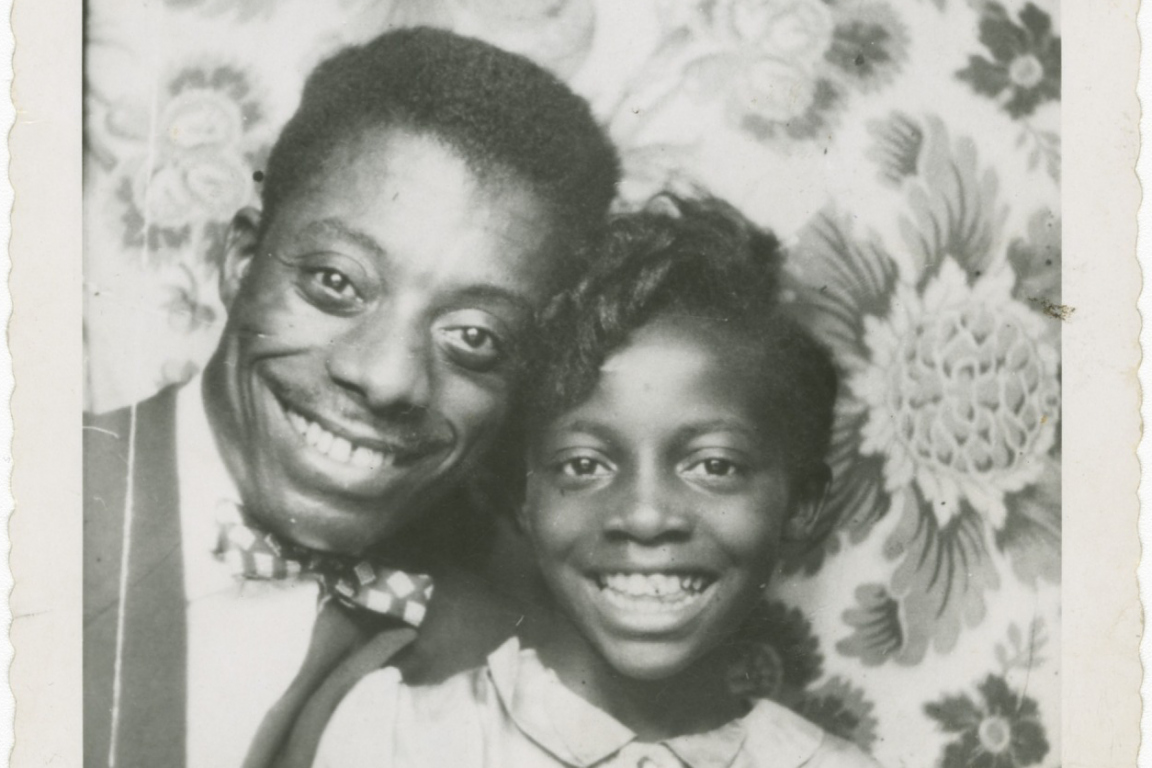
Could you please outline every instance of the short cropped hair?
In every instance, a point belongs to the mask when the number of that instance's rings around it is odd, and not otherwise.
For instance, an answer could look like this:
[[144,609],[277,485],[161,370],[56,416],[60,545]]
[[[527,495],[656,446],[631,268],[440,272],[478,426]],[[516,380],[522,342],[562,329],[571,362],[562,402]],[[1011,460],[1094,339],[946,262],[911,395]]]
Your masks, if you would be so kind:
[[618,155],[585,102],[558,79],[529,60],[474,39],[431,28],[409,28],[385,33],[364,45],[347,48],[317,66],[307,80],[300,105],[271,150],[264,177],[262,197],[265,224],[273,218],[279,206],[319,169],[337,142],[370,127],[392,127],[430,133],[458,152],[476,175],[511,173],[515,180],[527,184],[550,208],[563,235],[578,240],[602,226],[620,174]]
[[612,352],[626,345],[635,331],[664,315],[682,315],[712,321],[753,344],[733,348],[757,350],[763,385],[764,421],[783,439],[783,455],[790,472],[801,472],[822,465],[829,445],[838,378],[829,352],[781,308],[779,298],[783,252],[776,236],[755,226],[731,206],[716,199],[688,200],[662,195],[638,213],[619,215],[609,222],[601,256],[581,283],[556,297],[544,312],[537,332],[535,360],[528,377],[528,408],[525,427],[530,434],[587,398],[598,382],[602,364]]

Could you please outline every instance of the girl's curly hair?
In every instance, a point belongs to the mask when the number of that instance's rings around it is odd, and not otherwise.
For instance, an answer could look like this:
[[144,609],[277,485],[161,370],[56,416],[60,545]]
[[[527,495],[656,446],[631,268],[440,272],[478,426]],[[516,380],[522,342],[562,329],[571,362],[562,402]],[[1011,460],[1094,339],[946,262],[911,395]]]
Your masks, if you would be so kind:
[[733,207],[715,198],[691,200],[661,194],[639,212],[613,217],[590,271],[577,286],[555,297],[544,312],[537,329],[527,387],[528,429],[541,425],[586,399],[597,384],[601,366],[611,353],[625,345],[632,333],[660,316],[681,315],[716,323],[754,343],[763,380],[764,423],[789,441],[783,447],[789,466],[797,469],[822,462],[829,443],[837,384],[836,372],[828,352],[781,308],[779,298],[783,252],[777,237],[751,223]]

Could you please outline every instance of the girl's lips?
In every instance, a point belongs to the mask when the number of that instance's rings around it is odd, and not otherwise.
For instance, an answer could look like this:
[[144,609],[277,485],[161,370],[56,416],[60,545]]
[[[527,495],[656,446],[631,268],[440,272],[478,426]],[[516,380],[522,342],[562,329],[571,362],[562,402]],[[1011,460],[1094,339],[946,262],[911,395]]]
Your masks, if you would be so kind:
[[715,576],[701,572],[668,571],[664,572],[606,572],[592,576],[588,581],[594,600],[613,623],[626,631],[646,634],[671,632],[689,622],[709,601],[717,580]]

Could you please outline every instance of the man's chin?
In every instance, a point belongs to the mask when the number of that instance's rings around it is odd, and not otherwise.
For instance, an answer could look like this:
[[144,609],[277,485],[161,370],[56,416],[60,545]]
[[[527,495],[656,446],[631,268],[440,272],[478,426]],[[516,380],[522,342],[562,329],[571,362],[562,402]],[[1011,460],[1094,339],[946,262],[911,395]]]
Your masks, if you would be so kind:
[[266,512],[256,517],[255,523],[284,540],[301,547],[322,552],[355,556],[396,532],[403,525],[400,520],[390,525],[384,517],[383,506],[376,508],[373,513],[358,509],[346,509],[330,504],[321,504],[319,508],[313,507],[302,509],[298,503],[291,514],[270,514]]

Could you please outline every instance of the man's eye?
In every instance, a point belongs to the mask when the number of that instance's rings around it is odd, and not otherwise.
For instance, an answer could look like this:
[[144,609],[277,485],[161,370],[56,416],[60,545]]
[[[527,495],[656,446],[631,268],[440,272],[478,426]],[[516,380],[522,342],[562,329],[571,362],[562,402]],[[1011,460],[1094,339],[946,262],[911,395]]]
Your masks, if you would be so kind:
[[451,356],[461,365],[478,370],[487,370],[502,360],[504,351],[501,339],[493,332],[480,326],[455,326],[442,329],[441,333]]
[[306,274],[305,290],[317,303],[323,306],[347,306],[360,299],[358,291],[350,278],[342,272],[336,269],[328,267],[310,269]]
[[497,339],[492,333],[485,329],[478,327],[464,327],[449,330],[455,333],[459,341],[473,351],[485,351],[489,350],[496,351],[498,347]]
[[582,478],[602,477],[608,474],[610,470],[604,463],[589,457],[575,457],[562,462],[559,466],[560,472],[566,476]]

